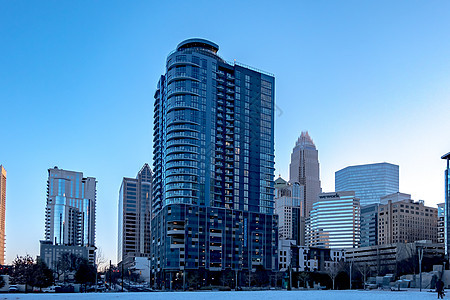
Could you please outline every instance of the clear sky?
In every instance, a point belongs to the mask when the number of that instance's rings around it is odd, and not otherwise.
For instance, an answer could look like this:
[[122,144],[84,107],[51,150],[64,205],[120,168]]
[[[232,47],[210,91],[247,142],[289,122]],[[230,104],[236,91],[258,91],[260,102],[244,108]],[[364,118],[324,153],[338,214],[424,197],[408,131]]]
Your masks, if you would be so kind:
[[334,172],[349,165],[386,161],[400,165],[400,190],[433,206],[444,201],[444,163],[439,157],[450,150],[450,1],[13,1],[2,0],[0,4],[0,162],[8,171],[7,187],[6,250],[8,263],[18,254],[39,255],[39,241],[44,235],[47,169],[56,166],[97,178],[97,243],[107,258],[116,261],[118,191],[123,177],[134,177],[144,163],[152,160],[152,129],[153,95],[159,77],[164,71],[166,55],[182,40],[193,37],[207,38],[220,45],[220,56],[274,73],[276,77],[276,174],[287,178],[291,150],[302,130],[308,130],[319,150],[323,191],[334,191]]

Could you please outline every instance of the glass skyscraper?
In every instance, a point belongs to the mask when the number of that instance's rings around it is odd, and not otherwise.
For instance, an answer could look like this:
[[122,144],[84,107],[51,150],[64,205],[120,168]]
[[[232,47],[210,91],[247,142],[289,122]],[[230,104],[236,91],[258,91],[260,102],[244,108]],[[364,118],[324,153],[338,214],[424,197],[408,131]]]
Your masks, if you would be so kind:
[[5,225],[6,205],[6,183],[7,173],[3,165],[0,165],[0,265],[4,265],[5,263]]
[[118,262],[124,261],[126,255],[133,257],[145,257],[150,255],[150,232],[151,210],[152,188],[151,190],[152,180],[152,173],[148,164],[145,164],[138,173],[136,178],[128,178],[124,177],[120,188],[119,195],[118,220]]
[[380,203],[380,198],[387,195],[399,192],[399,167],[400,166],[388,163],[378,163],[374,164],[368,164],[364,165],[350,166],[340,170],[335,173],[335,191],[354,191],[356,197],[360,199],[360,205],[363,206],[378,203]]
[[47,203],[45,213],[45,240],[40,241],[40,258],[53,270],[57,270],[57,263],[62,254],[69,253],[82,257],[88,260],[91,264],[95,265],[95,254],[96,196],[96,179],[92,177],[83,177],[83,173],[65,170],[55,167],[52,169],[48,169],[47,194]]
[[234,62],[227,62],[218,55],[218,45],[203,39],[190,39],[181,42],[167,58],[165,75],[161,76],[154,97],[154,157],[152,243],[152,271],[158,284],[170,281],[175,272],[182,270],[222,271],[227,269],[238,271],[253,269],[259,265],[270,270],[277,269],[276,250],[277,245],[276,218],[274,214],[274,75]]
[[449,216],[450,212],[450,152],[441,157],[441,158],[446,160],[447,164],[446,163],[445,178],[445,217],[444,215],[445,223],[445,253],[448,259],[448,253],[450,249],[450,230],[449,232],[450,220]]
[[50,242],[54,245],[81,246],[95,246],[95,221],[96,199],[96,179],[91,177],[84,178],[82,172],[67,171],[56,167],[52,169],[48,169],[49,176],[47,186],[47,200],[46,213],[45,240]]

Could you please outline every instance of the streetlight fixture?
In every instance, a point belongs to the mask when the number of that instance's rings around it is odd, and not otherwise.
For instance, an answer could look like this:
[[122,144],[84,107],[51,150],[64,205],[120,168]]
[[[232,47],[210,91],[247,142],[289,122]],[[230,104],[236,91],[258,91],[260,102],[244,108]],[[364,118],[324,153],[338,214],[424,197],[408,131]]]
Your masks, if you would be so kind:
[[419,287],[420,285],[420,291],[422,291],[422,267],[423,251],[423,247],[419,247],[418,250],[419,266],[420,278],[420,282]]

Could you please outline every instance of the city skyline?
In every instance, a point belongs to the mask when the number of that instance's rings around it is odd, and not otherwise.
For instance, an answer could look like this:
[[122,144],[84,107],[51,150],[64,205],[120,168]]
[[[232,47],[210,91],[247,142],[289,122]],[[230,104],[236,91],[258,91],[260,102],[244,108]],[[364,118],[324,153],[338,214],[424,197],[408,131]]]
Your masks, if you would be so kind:
[[[442,130],[450,125],[444,108],[449,106],[449,21],[445,12],[450,8],[450,4],[444,2],[404,5],[399,3],[355,4],[350,2],[321,4],[293,3],[289,11],[268,1],[260,7],[236,2],[236,22],[230,22],[227,29],[206,25],[214,23],[216,17],[208,12],[221,10],[219,5],[210,3],[200,7],[183,4],[171,11],[173,19],[167,27],[160,28],[164,16],[154,16],[153,11],[169,11],[165,4],[138,3],[130,7],[116,2],[105,8],[104,3],[86,5],[71,3],[55,5],[48,3],[34,4],[4,3],[0,23],[0,40],[5,47],[0,50],[0,90],[3,134],[0,161],[8,171],[6,230],[6,261],[10,262],[18,254],[37,255],[43,234],[47,169],[57,165],[61,168],[80,171],[98,178],[97,243],[109,259],[115,260],[117,251],[117,225],[118,186],[124,176],[131,176],[145,163],[152,163],[152,121],[154,84],[163,72],[162,61],[178,42],[193,37],[203,37],[223,46],[222,56],[276,73],[275,149],[276,173],[288,178],[290,152],[302,130],[308,130],[320,152],[320,172],[323,192],[334,192],[334,172],[347,166],[389,161],[400,166],[400,191],[411,193],[413,199],[424,199],[430,207],[444,201],[444,163],[439,157],[450,150],[450,143]],[[186,11],[206,17],[193,20],[191,26],[183,26]],[[247,16],[250,9],[255,10],[255,17]],[[124,143],[121,136],[137,142]],[[33,226],[23,224],[24,215]],[[49,143],[56,136],[62,143]]]

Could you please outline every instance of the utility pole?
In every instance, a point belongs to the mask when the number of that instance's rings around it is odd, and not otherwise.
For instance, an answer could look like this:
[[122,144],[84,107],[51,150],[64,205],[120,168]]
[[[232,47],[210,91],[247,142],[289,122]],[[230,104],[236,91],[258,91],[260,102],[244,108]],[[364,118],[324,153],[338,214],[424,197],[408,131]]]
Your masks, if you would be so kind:
[[350,291],[352,288],[352,273],[353,259],[350,264]]
[[123,260],[122,263],[121,267],[122,273],[121,271],[122,278],[122,293],[124,290],[124,273]]
[[292,290],[292,266],[290,262],[289,269],[289,290]]
[[421,265],[422,267],[423,251],[423,247],[421,247],[418,249],[419,263],[420,280],[420,291],[422,291],[422,270]]
[[186,276],[185,275],[186,273],[184,268],[183,270],[183,291],[185,291],[185,278]]
[[111,270],[112,264],[110,259],[109,277],[110,284],[109,285],[111,291],[112,288],[112,275]]

